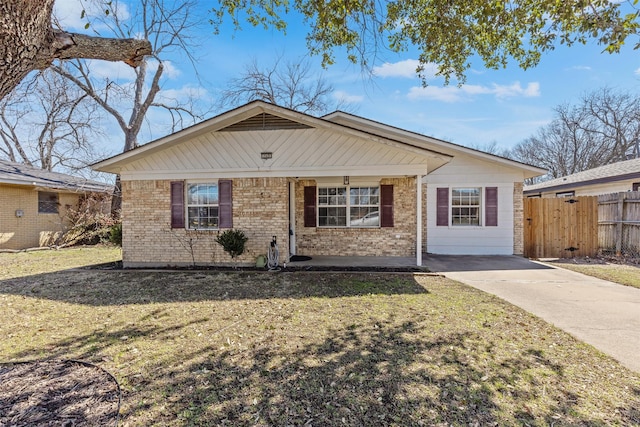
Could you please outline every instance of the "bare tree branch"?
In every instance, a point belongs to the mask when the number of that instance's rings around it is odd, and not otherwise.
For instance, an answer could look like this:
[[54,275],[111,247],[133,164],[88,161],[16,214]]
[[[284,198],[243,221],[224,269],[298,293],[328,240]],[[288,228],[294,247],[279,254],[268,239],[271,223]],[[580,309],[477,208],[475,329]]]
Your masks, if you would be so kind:
[[578,105],[561,105],[555,108],[556,117],[550,124],[540,129],[537,134],[518,144],[512,151],[512,156],[522,161],[544,167],[549,170],[548,178],[555,178],[623,160],[629,155],[637,154],[640,137],[640,100],[636,94],[616,92],[606,87],[584,95]]
[[335,89],[321,77],[314,74],[311,64],[307,59],[283,62],[283,58],[281,54],[270,65],[260,66],[255,58],[245,66],[244,72],[238,77],[230,80],[221,96],[221,108],[234,107],[255,100],[262,100],[301,112],[314,115],[322,115],[334,110],[341,104],[340,100],[330,99]]

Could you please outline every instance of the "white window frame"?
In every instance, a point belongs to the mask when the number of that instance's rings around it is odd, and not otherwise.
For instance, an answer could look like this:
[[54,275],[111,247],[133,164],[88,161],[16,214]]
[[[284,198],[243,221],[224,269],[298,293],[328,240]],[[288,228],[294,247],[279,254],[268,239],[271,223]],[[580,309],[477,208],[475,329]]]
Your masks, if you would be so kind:
[[[380,228],[381,192],[379,183],[374,185],[354,183],[355,184],[341,185],[325,184],[317,186],[316,203],[316,225],[320,228]],[[345,225],[320,225],[320,210],[324,208],[345,208]],[[351,198],[356,196],[351,196],[351,190],[357,188],[373,188],[377,189],[377,203],[371,204],[352,204]],[[355,219],[352,223],[351,216],[351,208],[367,208],[371,211],[366,215],[370,215],[376,212],[372,208],[377,209],[378,217],[377,224],[371,225],[367,225],[364,223],[358,224]],[[322,189],[345,189],[345,204],[335,203],[321,204],[321,197],[343,197],[338,195],[320,194]]]
[[[220,216],[219,200],[220,198],[218,181],[208,181],[206,182],[187,182],[185,186],[185,216],[187,229],[192,230],[219,230]],[[204,203],[207,200],[203,200],[203,204],[199,201],[192,203],[190,199],[190,189],[195,186],[215,186],[216,190],[217,198],[215,203]],[[206,209],[217,208],[217,216],[203,216],[203,218],[216,218],[216,226],[192,226],[191,221],[190,209]],[[201,218],[199,214],[196,218]]]
[[566,198],[575,197],[575,192],[573,189],[572,191],[556,192],[555,195],[558,198]]
[[[456,187],[450,187],[449,207],[450,219],[450,225],[457,228],[482,227],[484,222],[483,210],[484,204],[483,194],[485,186],[458,186]],[[454,205],[454,192],[464,190],[478,190],[478,204],[458,204]],[[476,207],[478,211],[477,216],[478,223],[455,223],[454,218],[473,218],[476,217],[470,214],[464,215],[460,214],[456,216],[454,213],[454,209],[474,209]]]

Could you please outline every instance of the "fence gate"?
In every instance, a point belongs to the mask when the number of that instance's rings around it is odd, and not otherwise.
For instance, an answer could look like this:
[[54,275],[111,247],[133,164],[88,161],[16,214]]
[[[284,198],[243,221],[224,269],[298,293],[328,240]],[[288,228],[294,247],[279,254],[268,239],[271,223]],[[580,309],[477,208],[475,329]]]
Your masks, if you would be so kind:
[[598,251],[598,198],[594,196],[582,196],[570,198],[524,198],[524,256],[532,258],[561,258],[595,256]]

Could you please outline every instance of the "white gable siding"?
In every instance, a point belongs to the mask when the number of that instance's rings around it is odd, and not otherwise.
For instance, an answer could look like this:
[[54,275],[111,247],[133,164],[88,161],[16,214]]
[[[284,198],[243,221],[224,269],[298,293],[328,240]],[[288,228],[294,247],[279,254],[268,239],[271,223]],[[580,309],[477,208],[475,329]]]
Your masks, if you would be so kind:
[[[514,209],[513,196],[514,182],[522,182],[524,173],[494,163],[481,161],[470,157],[458,156],[446,165],[425,177],[427,200],[426,206],[427,214],[426,248],[428,253],[441,254],[496,255],[512,255],[514,251]],[[498,187],[498,227],[490,227],[436,226],[436,210],[437,204],[436,193],[438,187],[483,187],[483,200],[485,187]],[[484,200],[482,206],[482,217],[484,220]],[[449,220],[452,215],[449,210]]]
[[[282,176],[317,176],[321,172],[332,175],[370,175],[372,171],[382,174],[386,171],[402,171],[408,174],[427,174],[426,157],[408,150],[399,148],[383,141],[375,141],[320,129],[303,129],[305,130],[211,132],[132,162],[124,166],[122,172],[123,179],[164,178],[174,176],[197,178],[203,175],[210,177],[216,174],[227,176],[257,176],[261,175]],[[261,158],[261,152],[272,152],[272,158],[267,160]]]

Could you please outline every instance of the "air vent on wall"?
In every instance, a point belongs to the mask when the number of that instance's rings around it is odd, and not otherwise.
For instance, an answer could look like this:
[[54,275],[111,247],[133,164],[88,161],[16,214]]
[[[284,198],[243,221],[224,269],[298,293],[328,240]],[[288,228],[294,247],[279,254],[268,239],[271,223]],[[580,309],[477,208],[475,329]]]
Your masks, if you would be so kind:
[[222,131],[241,131],[264,130],[300,129],[307,129],[312,127],[305,124],[266,113],[261,113],[250,118],[241,121],[219,130]]

